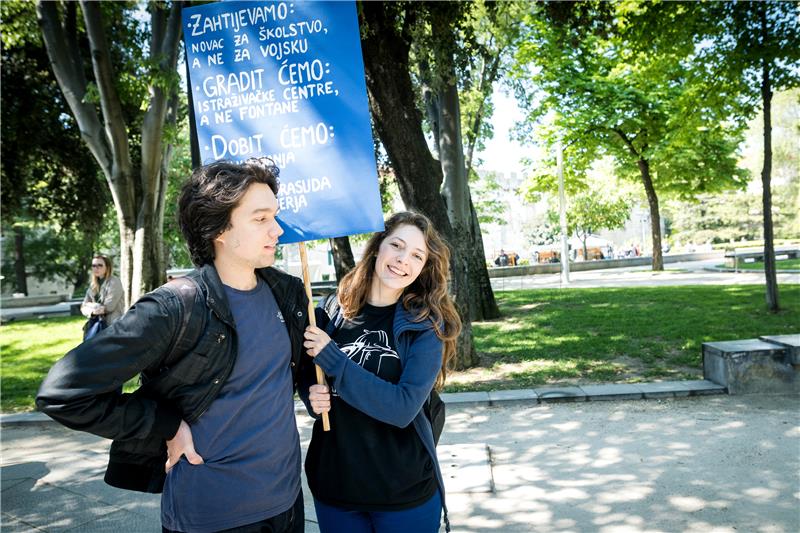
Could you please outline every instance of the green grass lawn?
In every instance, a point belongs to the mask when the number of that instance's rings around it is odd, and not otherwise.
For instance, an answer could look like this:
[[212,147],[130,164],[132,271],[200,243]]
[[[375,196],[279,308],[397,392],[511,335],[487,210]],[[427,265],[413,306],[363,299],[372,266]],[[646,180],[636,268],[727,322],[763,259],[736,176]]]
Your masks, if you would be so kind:
[[[776,268],[778,271],[783,270],[800,270],[800,259],[785,259],[776,261]],[[738,264],[738,270],[753,270],[764,271],[764,262],[759,261],[750,263],[745,263],[740,261]],[[716,266],[722,268],[732,268],[725,264],[721,264]]]
[[[496,292],[503,318],[473,324],[476,346],[483,360],[480,367],[450,374],[447,391],[524,388],[537,385],[596,382],[628,382],[658,379],[693,379],[701,376],[701,343],[800,332],[800,285],[780,285],[782,311],[775,315],[766,312],[763,285],[729,287],[719,286],[525,290]],[[2,383],[0,410],[10,412],[32,409],[34,397],[40,382],[53,362],[81,341],[82,316],[16,322],[0,327],[0,339]]]
[[6,413],[16,411],[33,409],[35,395],[42,379],[55,361],[82,341],[82,327],[86,319],[82,317],[57,317],[44,320],[25,320],[0,326],[0,370],[2,378],[0,392],[0,411]]
[[763,285],[747,286],[691,286],[679,287],[522,290],[496,293],[502,316],[501,320],[473,323],[476,346],[483,360],[479,368],[451,374],[448,391],[530,387],[535,385],[598,382],[629,382],[659,379],[694,379],[702,376],[701,347],[702,342],[741,339],[800,332],[800,285],[780,285],[781,312],[773,315],[766,311]]
[[[6,413],[34,409],[34,399],[40,383],[53,363],[71,349],[81,343],[83,334],[82,327],[86,320],[84,317],[54,317],[56,318],[23,320],[0,326],[0,412]],[[138,379],[134,378],[125,385],[125,391],[134,390]]]

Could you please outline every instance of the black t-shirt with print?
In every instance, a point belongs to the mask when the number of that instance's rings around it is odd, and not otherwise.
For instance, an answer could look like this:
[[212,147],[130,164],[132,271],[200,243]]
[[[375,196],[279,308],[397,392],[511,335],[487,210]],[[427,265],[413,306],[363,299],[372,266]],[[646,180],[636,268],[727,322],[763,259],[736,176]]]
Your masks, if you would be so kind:
[[[305,462],[307,479],[313,495],[324,503],[353,510],[374,511],[388,511],[412,508],[425,502],[436,492],[437,488],[432,462],[412,424],[401,428],[378,421],[346,403],[335,393],[335,384],[329,380],[332,390],[332,402],[330,414],[331,430],[325,433],[319,420],[314,426],[312,439]],[[377,307],[367,304],[358,316],[344,322],[332,338],[350,359],[381,378],[392,383],[399,381],[402,370],[393,335],[394,306]]]

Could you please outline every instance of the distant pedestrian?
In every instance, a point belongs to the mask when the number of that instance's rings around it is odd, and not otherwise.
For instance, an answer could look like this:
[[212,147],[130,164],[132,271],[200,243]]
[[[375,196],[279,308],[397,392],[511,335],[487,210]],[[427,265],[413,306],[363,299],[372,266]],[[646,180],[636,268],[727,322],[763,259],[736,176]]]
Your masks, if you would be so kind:
[[124,314],[125,307],[123,286],[119,278],[113,275],[113,265],[111,259],[104,255],[96,255],[92,258],[91,267],[90,285],[86,292],[81,308],[82,314],[89,319],[84,326],[84,337],[88,338],[95,335],[99,331],[110,325]]
[[501,249],[500,253],[496,259],[495,260],[495,265],[503,267],[508,266],[509,262],[509,258],[505,251]]

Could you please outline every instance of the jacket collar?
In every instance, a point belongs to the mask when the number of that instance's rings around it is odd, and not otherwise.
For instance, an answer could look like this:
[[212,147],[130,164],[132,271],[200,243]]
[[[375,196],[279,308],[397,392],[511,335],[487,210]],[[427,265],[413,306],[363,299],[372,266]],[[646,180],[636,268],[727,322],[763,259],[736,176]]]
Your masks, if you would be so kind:
[[230,306],[225,293],[223,284],[213,263],[208,263],[199,268],[200,277],[206,289],[205,293],[206,305],[222,320],[231,326],[235,325],[232,315],[230,311]]
[[395,336],[407,330],[418,331],[429,329],[432,326],[430,320],[415,321],[414,315],[404,308],[401,300],[397,302],[395,312],[394,327],[393,327]]
[[[223,284],[213,263],[208,263],[198,269],[200,277],[206,288],[205,294],[207,306],[223,321],[235,328],[235,325]],[[256,274],[264,280],[273,292],[280,307],[283,302],[283,296],[288,293],[289,276],[271,267],[256,269]]]

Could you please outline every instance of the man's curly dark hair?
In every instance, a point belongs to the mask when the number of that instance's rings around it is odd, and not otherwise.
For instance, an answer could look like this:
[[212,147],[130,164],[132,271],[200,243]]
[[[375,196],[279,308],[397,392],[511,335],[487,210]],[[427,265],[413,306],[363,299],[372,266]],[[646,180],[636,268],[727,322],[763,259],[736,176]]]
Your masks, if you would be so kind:
[[192,175],[182,187],[178,202],[178,224],[187,243],[192,261],[198,267],[213,262],[215,255],[213,240],[230,227],[231,213],[253,183],[265,183],[277,197],[279,186],[279,168],[268,158],[255,158],[239,163],[223,160],[199,167],[193,171]]

